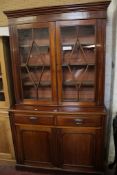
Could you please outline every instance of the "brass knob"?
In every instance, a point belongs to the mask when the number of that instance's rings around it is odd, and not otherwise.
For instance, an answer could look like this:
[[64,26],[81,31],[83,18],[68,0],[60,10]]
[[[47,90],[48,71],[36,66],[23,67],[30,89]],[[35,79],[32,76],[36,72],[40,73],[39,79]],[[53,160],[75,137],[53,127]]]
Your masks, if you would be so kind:
[[33,116],[28,118],[31,120],[37,120],[38,118]]
[[77,124],[78,125],[83,124],[83,119],[82,119],[76,118],[78,119],[74,119],[76,125]]

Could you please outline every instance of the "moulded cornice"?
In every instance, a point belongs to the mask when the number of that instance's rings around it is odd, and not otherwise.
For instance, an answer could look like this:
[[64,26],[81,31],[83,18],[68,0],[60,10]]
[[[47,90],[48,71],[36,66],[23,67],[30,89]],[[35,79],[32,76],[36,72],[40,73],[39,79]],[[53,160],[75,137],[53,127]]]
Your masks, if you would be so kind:
[[31,16],[32,14],[32,16],[52,14],[63,13],[77,11],[95,11],[106,10],[110,2],[111,1],[105,1],[101,2],[95,2],[91,3],[75,4],[66,5],[54,6],[43,7],[37,8],[25,9],[9,11],[4,11],[4,12],[7,16],[9,18],[15,18],[27,16]]

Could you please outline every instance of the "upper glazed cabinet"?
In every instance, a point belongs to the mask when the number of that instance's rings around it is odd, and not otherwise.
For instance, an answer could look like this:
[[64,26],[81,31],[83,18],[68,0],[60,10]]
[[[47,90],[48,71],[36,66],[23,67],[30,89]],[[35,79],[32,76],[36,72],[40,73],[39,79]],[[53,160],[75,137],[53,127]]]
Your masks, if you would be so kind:
[[[56,29],[54,23],[44,24],[34,24],[18,25],[18,37],[19,59],[20,74],[21,90],[21,95],[23,100],[37,100],[41,103],[44,102],[55,103],[58,99],[59,104],[66,102],[95,102],[96,96],[96,46],[96,20],[75,20],[73,21],[64,21],[56,23]],[[56,91],[56,85],[58,82],[58,88]],[[57,54],[55,54],[55,47],[56,49]],[[56,37],[54,32],[56,31]]]
[[[23,16],[32,15],[34,16],[30,17],[25,17],[23,18],[19,11],[11,15],[10,12],[6,12],[8,17],[14,19],[9,22],[14,24],[11,27],[11,42],[14,49],[12,50],[13,58],[14,81],[15,91],[16,103],[21,104],[21,103],[25,104],[58,105],[71,105],[92,106],[96,106],[103,105],[104,81],[104,57],[105,27],[105,23],[106,13],[104,12],[104,8],[107,8],[108,1],[107,3],[100,3],[100,5],[96,7],[94,4],[92,8],[96,8],[95,12],[87,6],[86,8],[82,9],[85,15],[81,15],[80,6],[76,6],[74,10],[79,10],[79,12],[72,12],[72,6],[67,8],[63,6],[62,12],[63,15],[58,14],[57,7],[55,7],[56,11],[53,10],[52,16],[49,11],[45,9],[45,15],[40,15],[42,12],[42,10],[38,11],[34,10],[34,15],[31,11],[29,14],[24,10],[27,14]],[[86,10],[91,11],[87,14]],[[18,16],[19,18],[15,18]]]

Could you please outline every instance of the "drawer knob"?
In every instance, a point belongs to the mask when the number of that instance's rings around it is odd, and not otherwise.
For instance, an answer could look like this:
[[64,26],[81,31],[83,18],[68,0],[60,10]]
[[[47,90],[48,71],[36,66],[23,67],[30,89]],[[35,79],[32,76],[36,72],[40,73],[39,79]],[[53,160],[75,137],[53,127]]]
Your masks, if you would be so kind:
[[74,118],[75,124],[79,125],[82,124],[83,124],[83,119],[77,119],[79,118],[75,119]]
[[37,117],[29,117],[30,120],[37,120]]

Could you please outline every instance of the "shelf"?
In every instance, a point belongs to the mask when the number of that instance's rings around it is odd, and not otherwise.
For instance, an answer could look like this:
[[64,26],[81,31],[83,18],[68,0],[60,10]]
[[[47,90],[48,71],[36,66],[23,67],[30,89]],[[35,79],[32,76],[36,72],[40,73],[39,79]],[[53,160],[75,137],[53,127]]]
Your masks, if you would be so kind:
[[[34,46],[36,44],[37,47],[49,47],[50,46],[49,41],[50,40],[43,41],[39,40],[41,41],[35,41],[34,44],[35,42]],[[19,47],[21,47],[26,48],[24,47],[28,48],[26,47],[32,47],[32,41],[28,41],[27,43],[25,42],[26,43],[21,42],[23,43],[19,43]]]
[[66,80],[63,84],[63,86],[69,86],[67,87],[71,86],[75,86],[77,83],[77,85],[80,84],[80,82],[82,86],[94,87],[94,82],[92,81],[84,81],[81,83],[81,81],[69,81],[67,82]]
[[[24,44],[18,46],[21,48],[28,48],[32,47],[32,45]],[[49,47],[49,45],[37,45],[37,47]]]
[[[46,82],[41,82],[39,86],[39,87],[42,86],[40,87],[45,86],[51,86],[51,82],[49,81],[44,81]],[[27,82],[22,85],[27,86],[35,86],[33,85],[35,84],[31,82]],[[35,83],[37,86],[38,84],[38,82]]]
[[88,65],[89,66],[95,66],[97,64],[93,63],[86,63],[88,64],[84,63],[80,63],[74,64],[63,63],[62,66],[63,67],[67,67],[68,65],[71,66],[81,66],[79,67],[83,66],[83,67]]
[[[49,100],[50,102],[51,98],[38,98],[37,100],[48,101]],[[25,99],[29,99],[36,100],[36,98],[37,97],[34,97],[24,96]]]
[[34,68],[33,67],[35,68],[36,67],[44,67],[42,66],[50,68],[49,67],[52,65],[46,64],[42,65],[38,64],[31,64],[31,65],[23,63],[24,64],[21,64],[22,69],[23,68],[27,66],[30,67]]
[[[73,49],[73,46],[76,44],[73,42],[69,42],[71,43],[62,43],[62,47],[63,51],[68,51]],[[97,46],[94,44],[90,44],[92,43],[87,44],[81,43],[82,48],[87,49],[93,49]]]
[[95,101],[90,98],[88,99],[89,98],[85,99],[79,98],[81,99],[69,98],[67,99],[63,98],[62,100],[65,102],[81,102],[79,101],[84,102],[82,101],[86,102],[89,101],[87,102],[92,102]]
[[[83,66],[83,67],[88,65],[89,66],[93,66],[97,65],[94,63],[90,63],[89,64],[87,63],[88,64],[84,63],[72,64],[64,63],[63,62],[62,67],[67,67],[68,65],[71,66],[81,66],[79,67]],[[51,65],[45,64],[46,65],[34,64],[29,65],[28,63],[28,65],[24,63],[22,64],[21,65],[22,69],[23,68],[27,66],[30,67],[44,67],[42,66],[50,68]],[[2,77],[1,76],[1,78],[2,78]]]

